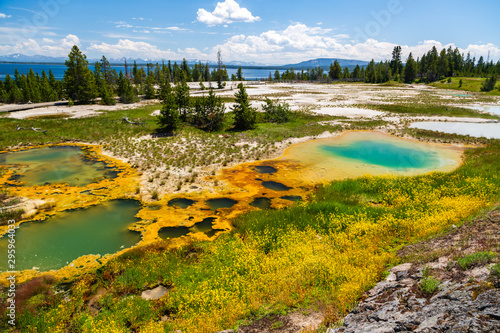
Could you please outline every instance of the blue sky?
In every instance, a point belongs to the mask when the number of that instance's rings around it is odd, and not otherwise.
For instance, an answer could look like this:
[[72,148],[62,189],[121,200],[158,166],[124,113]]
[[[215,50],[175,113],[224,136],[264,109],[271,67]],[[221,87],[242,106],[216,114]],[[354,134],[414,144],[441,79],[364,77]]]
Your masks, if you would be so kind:
[[290,0],[223,0],[145,1],[87,0],[2,0],[0,4],[0,55],[19,53],[30,55],[66,56],[72,45],[77,44],[89,58],[100,58],[103,54],[110,58],[129,57],[151,59],[190,59],[215,60],[217,49],[221,49],[224,61],[244,61],[269,64],[285,64],[321,57],[369,60],[373,58],[379,60],[389,58],[393,47],[401,44],[405,56],[412,51],[417,57],[434,45],[440,48],[454,46],[477,57],[490,55],[495,61],[500,59],[500,39],[495,22],[500,11],[500,2],[493,0],[460,1],[442,0],[355,0],[349,1],[327,0],[316,1]]

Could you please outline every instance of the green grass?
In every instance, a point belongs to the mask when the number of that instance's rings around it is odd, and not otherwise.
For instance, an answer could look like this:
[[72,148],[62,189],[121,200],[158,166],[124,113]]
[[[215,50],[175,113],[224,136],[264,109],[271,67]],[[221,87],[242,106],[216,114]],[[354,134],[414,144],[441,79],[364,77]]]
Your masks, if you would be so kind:
[[[459,90],[467,92],[480,92],[482,85],[486,78],[481,78],[459,77],[455,77],[451,79],[451,83],[447,83],[447,79],[446,79],[432,83],[430,85],[438,88],[447,89]],[[497,83],[494,90],[483,94],[488,95],[496,95],[496,96],[500,95],[500,91],[498,90],[500,87],[500,82]],[[460,80],[462,80],[462,85],[463,86],[459,87]]]
[[426,294],[432,294],[438,289],[440,282],[440,281],[431,276],[426,276],[419,282],[418,286],[421,291]]
[[494,278],[500,279],[500,264],[497,263],[491,267],[490,272],[491,276],[496,277]]
[[346,121],[341,121],[344,122],[349,123],[348,129],[351,130],[365,130],[378,128],[387,126],[390,122],[384,120],[374,119],[376,120],[356,121],[350,121],[352,122]]
[[[160,107],[159,105],[149,105],[138,109],[130,110],[104,112],[100,115],[95,117],[62,119],[55,118],[41,119],[35,116],[35,119],[22,119],[0,118],[0,126],[2,129],[2,135],[0,139],[0,150],[4,150],[9,147],[37,145],[77,141],[82,141],[93,143],[104,141],[115,138],[116,136],[127,137],[134,137],[154,133],[156,128],[156,117],[149,116],[151,112]],[[141,121],[145,122],[145,126],[135,126],[122,121],[122,117],[127,117],[133,121]],[[43,133],[30,130],[31,127],[40,128],[47,131]],[[16,131],[17,125],[28,129]]]
[[494,139],[480,138],[472,137],[467,135],[463,135],[457,134],[440,132],[428,130],[413,128],[405,128],[404,133],[408,134],[418,139],[423,139],[437,142],[450,143],[455,143],[478,144],[488,144],[494,141]]
[[425,116],[432,116],[436,115],[440,116],[467,117],[471,117],[491,119],[500,119],[500,117],[496,115],[492,115],[478,112],[476,110],[459,107],[444,106],[428,104],[400,103],[401,104],[374,105],[368,106],[368,107],[381,111],[418,116],[418,115]]
[[475,253],[474,253],[458,259],[457,262],[458,266],[464,270],[467,270],[476,266],[486,264],[490,262],[495,259],[497,255],[491,252],[477,252]]

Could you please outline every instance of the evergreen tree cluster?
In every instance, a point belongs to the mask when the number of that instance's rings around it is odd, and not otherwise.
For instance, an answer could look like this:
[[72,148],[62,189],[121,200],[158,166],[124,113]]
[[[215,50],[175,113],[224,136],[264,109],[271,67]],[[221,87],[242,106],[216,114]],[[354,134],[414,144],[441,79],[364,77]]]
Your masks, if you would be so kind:
[[16,68],[14,78],[12,78],[8,73],[2,82],[0,79],[0,102],[7,103],[26,103],[30,102],[35,103],[57,101],[63,95],[64,87],[61,81],[56,80],[51,70],[50,69],[48,77],[44,69],[41,76],[30,69],[27,74],[20,74]]
[[[0,102],[7,103],[47,102],[56,101],[64,98],[84,104],[94,102],[99,98],[101,103],[109,105],[116,104],[116,96],[124,103],[132,103],[138,100],[138,95],[143,95],[147,99],[159,98],[164,100],[167,83],[198,82],[215,81],[219,78],[224,81],[229,80],[226,67],[222,65],[220,70],[216,69],[210,70],[209,66],[200,62],[190,67],[185,59],[179,64],[170,62],[159,64],[148,63],[143,67],[139,67],[135,61],[130,71],[126,67],[124,72],[114,70],[104,55],[100,61],[95,63],[93,72],[89,67],[89,62],[85,56],[75,44],[71,50],[65,63],[66,67],[64,78],[57,81],[50,69],[48,75],[43,70],[41,76],[31,70],[25,74],[20,74],[17,69],[13,78],[7,74],[4,80],[0,80]],[[241,67],[234,79],[243,80]]]
[[189,88],[184,80],[173,89],[171,89],[168,81],[163,91],[162,100],[163,105],[158,120],[158,128],[159,132],[167,133],[171,133],[177,129],[181,123],[186,123],[207,131],[213,131],[222,129],[224,123],[225,113],[225,106],[220,97],[216,97],[213,88],[209,90],[208,95],[203,95],[199,97],[191,98],[189,92]]
[[324,73],[322,68],[318,67],[297,72],[292,67],[281,73],[277,69],[273,75],[269,73],[268,81],[309,81],[344,80],[363,81],[367,83],[382,83],[392,80],[410,83],[416,80],[423,82],[433,82],[448,77],[458,76],[471,77],[488,77],[488,83],[492,76],[500,76],[500,62],[486,61],[482,56],[477,60],[469,54],[465,56],[461,54],[458,48],[450,48],[439,51],[434,47],[420,58],[415,59],[411,53],[403,64],[402,49],[399,45],[393,49],[391,61],[376,62],[372,59],[365,68],[358,65],[352,70],[347,67],[342,68],[336,59],[330,66],[328,73]]
[[461,54],[458,48],[454,48],[442,49],[439,53],[436,47],[434,47],[420,58],[414,59],[411,53],[406,60],[406,64],[401,63],[401,47],[395,46],[393,53],[392,61],[383,61],[376,64],[372,59],[365,71],[364,81],[372,83],[386,82],[390,79],[411,83],[418,79],[421,82],[433,82],[448,77],[460,76],[469,77],[488,77],[500,75],[500,61],[494,62],[492,61],[486,62],[482,56],[476,61],[475,57],[471,58],[470,53],[465,56]]

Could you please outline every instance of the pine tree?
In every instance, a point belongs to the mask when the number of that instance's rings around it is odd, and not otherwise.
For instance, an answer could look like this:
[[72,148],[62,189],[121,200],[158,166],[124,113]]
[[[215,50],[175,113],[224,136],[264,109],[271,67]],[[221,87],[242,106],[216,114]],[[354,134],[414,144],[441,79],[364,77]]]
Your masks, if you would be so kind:
[[349,70],[348,67],[345,67],[343,71],[343,73],[342,77],[345,81],[345,79],[349,79],[351,75]]
[[41,98],[43,102],[48,102],[57,100],[57,95],[56,93],[50,84],[49,80],[46,74],[45,70],[43,70],[42,73],[41,85],[40,90],[41,94]]
[[250,107],[250,104],[248,100],[248,96],[246,92],[245,88],[241,82],[238,86],[239,90],[235,95],[236,98],[235,103],[236,103],[232,109],[234,116],[234,123],[235,129],[240,130],[244,130],[251,129],[255,127],[257,112],[254,108]]
[[203,96],[195,98],[194,103],[193,115],[190,121],[193,125],[203,129],[209,131],[217,130],[222,128],[225,114],[225,107],[220,98],[215,96],[214,90],[210,88],[208,96],[203,95]]
[[171,94],[171,89],[172,91],[168,78],[166,78],[160,82],[160,88],[159,95],[159,99],[163,102],[165,101],[169,94]]
[[401,46],[395,46],[392,53],[392,59],[390,65],[391,70],[394,75],[400,75],[402,71],[403,65],[402,66],[401,56],[402,50]]
[[130,78],[125,77],[122,71],[121,70],[119,75],[118,82],[118,88],[117,92],[121,102],[127,104],[136,102],[138,99],[137,95],[137,91],[132,85],[129,79]]
[[57,81],[51,69],[49,69],[49,75],[48,77],[49,83],[55,95],[55,101],[60,99],[59,98],[62,96],[62,85],[61,81]]
[[22,101],[22,95],[15,81],[11,79],[10,75],[8,74],[7,74],[4,81],[4,84],[7,100],[10,103],[18,103]]
[[342,76],[342,69],[338,61],[336,59],[333,64],[330,65],[329,73],[329,77],[333,80],[337,80],[341,78]]
[[175,88],[175,100],[177,107],[178,107],[180,116],[182,121],[188,121],[188,119],[190,111],[190,101],[189,88],[186,82],[182,80],[182,82],[177,84]]
[[35,74],[33,70],[30,67],[30,72],[29,70],[27,77],[28,91],[29,100],[34,103],[38,103],[41,102],[40,85],[40,80],[38,74]]
[[71,50],[65,63],[67,68],[64,75],[64,80],[68,97],[75,101],[76,100],[82,103],[89,103],[97,97],[97,91],[94,76],[88,67],[88,62],[85,55],[84,55],[75,44]]
[[484,81],[482,86],[480,91],[487,92],[494,90],[497,81],[495,73],[491,77],[486,79],[486,81]]
[[145,95],[145,99],[152,99],[156,97],[156,91],[154,85],[154,78],[151,74],[147,76],[146,81],[145,92],[144,90]]
[[0,78],[0,102],[3,103],[7,102],[8,100],[7,94],[4,87],[3,81]]
[[353,79],[357,79],[361,78],[361,70],[359,65],[356,65],[356,66],[353,71],[352,75]]
[[237,71],[236,75],[236,79],[239,81],[243,81],[244,79],[242,75],[242,67],[240,66]]
[[177,130],[180,122],[179,112],[178,111],[178,107],[175,102],[175,96],[172,94],[168,94],[163,104],[158,120],[158,126],[159,124],[158,131],[165,133],[173,133],[173,131]]
[[106,71],[110,77],[109,64],[104,56],[101,62],[96,62],[95,65],[94,76],[97,88],[98,94],[101,99],[101,102],[106,105],[115,105],[116,101],[114,97],[113,90],[111,86],[106,79]]
[[411,83],[415,80],[417,73],[416,63],[413,57],[411,52],[406,62],[406,65],[404,69],[404,79],[405,83]]
[[279,81],[280,79],[280,74],[279,70],[276,70],[274,74],[274,79],[275,81]]

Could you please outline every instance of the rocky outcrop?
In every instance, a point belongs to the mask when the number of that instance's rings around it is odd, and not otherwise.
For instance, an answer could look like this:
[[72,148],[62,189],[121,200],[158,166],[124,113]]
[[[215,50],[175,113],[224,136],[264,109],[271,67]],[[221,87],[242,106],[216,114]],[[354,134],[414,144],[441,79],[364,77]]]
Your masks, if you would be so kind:
[[[487,332],[491,333],[500,332],[500,275],[490,274],[491,261],[499,261],[498,255],[500,243],[500,210],[494,210],[485,216],[453,230],[446,235],[420,243],[408,246],[399,252],[400,257],[411,262],[391,268],[388,277],[366,293],[356,308],[344,318],[342,327],[327,329],[328,333],[349,333],[422,332]],[[491,251],[492,260],[475,264],[465,269],[457,263],[457,258],[484,251]],[[423,280],[433,278],[439,284],[434,291],[424,288]]]
[[392,268],[390,276],[367,293],[366,298],[345,318],[343,327],[329,330],[328,333],[353,332],[368,332],[372,333],[395,332],[500,332],[500,290],[483,281],[468,283],[446,281],[440,284],[439,290],[432,295],[425,295],[418,286],[422,276],[421,271],[411,274],[411,265],[407,264]]

